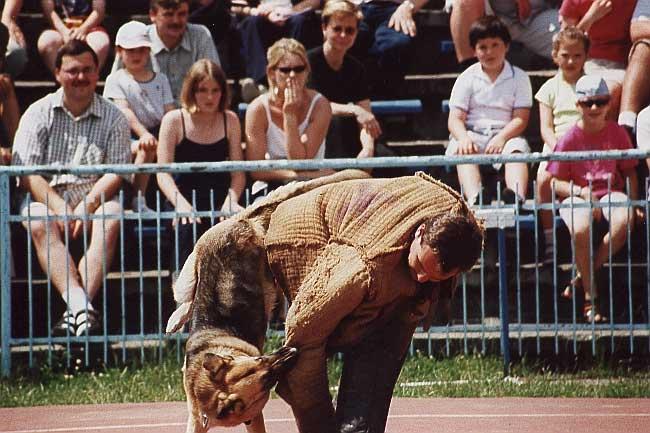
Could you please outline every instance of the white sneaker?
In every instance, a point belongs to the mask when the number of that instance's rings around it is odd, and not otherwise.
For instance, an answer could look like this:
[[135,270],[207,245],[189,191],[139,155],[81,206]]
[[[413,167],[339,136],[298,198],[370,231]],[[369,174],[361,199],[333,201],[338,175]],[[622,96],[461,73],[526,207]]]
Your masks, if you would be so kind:
[[151,213],[155,212],[155,211],[147,206],[145,197],[141,196],[137,196],[133,198],[132,204],[132,208],[134,212],[143,213]]

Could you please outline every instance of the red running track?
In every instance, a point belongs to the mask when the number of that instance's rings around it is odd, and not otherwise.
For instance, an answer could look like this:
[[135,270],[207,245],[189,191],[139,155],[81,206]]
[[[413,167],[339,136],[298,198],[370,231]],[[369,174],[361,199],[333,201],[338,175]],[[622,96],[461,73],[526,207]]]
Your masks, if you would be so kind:
[[[400,399],[393,400],[386,431],[392,433],[564,433],[650,433],[650,399],[564,399],[536,398],[428,399]],[[185,431],[186,407],[184,403],[143,403],[70,406],[48,406],[24,408],[0,408],[0,433],[39,433],[43,432],[72,433],[97,432],[180,433]],[[283,401],[276,399],[269,402],[264,411],[268,433],[290,433],[297,432],[290,410]],[[214,429],[210,432],[246,432],[241,426],[228,429]]]

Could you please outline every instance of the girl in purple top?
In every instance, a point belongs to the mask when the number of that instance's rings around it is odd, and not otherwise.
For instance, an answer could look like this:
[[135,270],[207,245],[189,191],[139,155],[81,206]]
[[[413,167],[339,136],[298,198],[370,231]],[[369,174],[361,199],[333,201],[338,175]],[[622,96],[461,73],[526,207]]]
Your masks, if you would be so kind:
[[[635,200],[637,193],[636,160],[591,160],[587,161],[550,161],[546,170],[552,175],[557,195],[565,200],[561,204],[566,205],[591,202],[600,203],[600,207],[590,208],[562,207],[560,214],[575,242],[575,251],[577,274],[561,295],[566,298],[572,298],[572,285],[584,291],[584,316],[587,321],[601,322],[605,318],[599,313],[598,292],[590,267],[591,254],[589,229],[591,217],[598,221],[604,217],[609,223],[609,230],[593,252],[593,274],[609,259],[610,243],[612,254],[618,252],[626,241],[627,224],[633,224],[632,207],[612,207],[610,203],[627,201],[626,188],[626,178],[630,179],[630,197]],[[576,83],[577,106],[583,118],[559,140],[555,148],[555,152],[632,149],[632,145],[625,130],[614,122],[606,119],[610,101],[609,91],[603,79],[595,76],[584,76]]]

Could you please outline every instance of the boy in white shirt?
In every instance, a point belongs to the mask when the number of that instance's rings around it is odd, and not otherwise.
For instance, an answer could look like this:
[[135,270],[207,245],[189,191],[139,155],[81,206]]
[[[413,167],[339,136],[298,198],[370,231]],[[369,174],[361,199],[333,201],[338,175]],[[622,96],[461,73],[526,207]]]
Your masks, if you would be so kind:
[[[486,16],[473,23],[470,32],[470,43],[474,50],[479,62],[466,69],[457,79],[451,92],[448,126],[451,135],[446,154],[451,155],[528,153],[530,149],[526,140],[521,136],[528,123],[532,101],[532,90],[528,76],[520,69],[511,65],[505,58],[511,38],[507,28],[496,16]],[[525,199],[528,180],[528,168],[526,163],[510,163],[505,165],[505,179],[506,187],[502,196],[506,202],[514,203]],[[477,164],[462,164],[457,166],[459,181],[464,194],[470,204],[476,203],[481,192],[481,175]],[[495,164],[496,169],[500,169],[500,164]]]
[[[116,37],[116,52],[124,64],[124,68],[111,73],[106,80],[103,96],[111,100],[120,108],[127,118],[133,135],[139,139],[132,142],[131,150],[136,164],[154,162],[156,154],[158,130],[163,114],[175,108],[174,101],[168,79],[164,74],[153,72],[148,66],[151,44],[145,23],[130,21],[119,28]],[[136,194],[133,201],[133,209],[139,211],[148,211],[144,196],[149,178],[148,174],[134,175],[133,183]]]

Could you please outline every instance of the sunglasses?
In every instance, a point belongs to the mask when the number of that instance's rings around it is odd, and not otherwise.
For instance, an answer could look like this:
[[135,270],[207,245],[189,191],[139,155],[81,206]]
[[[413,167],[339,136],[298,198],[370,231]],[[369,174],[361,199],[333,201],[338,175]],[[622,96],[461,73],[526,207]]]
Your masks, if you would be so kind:
[[337,25],[339,26],[333,26],[332,29],[335,33],[342,33],[344,30],[347,35],[353,35],[357,33],[357,28],[350,26],[345,27],[343,26]]
[[596,105],[596,107],[602,107],[606,105],[610,102],[609,98],[604,98],[606,99],[593,99],[578,101],[578,103],[581,107],[585,108],[589,108],[593,106],[594,105]]
[[286,67],[277,67],[277,68],[281,73],[285,74],[289,74],[293,72],[297,74],[304,72],[307,68],[306,65],[298,65],[300,66]]

